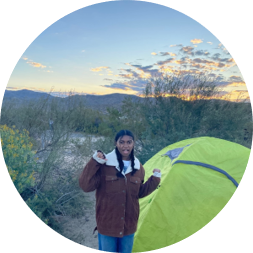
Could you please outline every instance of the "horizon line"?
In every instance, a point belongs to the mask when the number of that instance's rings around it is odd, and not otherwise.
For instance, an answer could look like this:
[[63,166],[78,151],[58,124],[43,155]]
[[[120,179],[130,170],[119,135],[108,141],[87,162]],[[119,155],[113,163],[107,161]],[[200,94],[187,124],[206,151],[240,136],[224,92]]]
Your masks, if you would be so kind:
[[[71,94],[71,91],[67,92],[56,91],[54,92],[47,92],[38,90],[34,90],[25,88],[21,89],[8,89],[8,87],[4,90],[13,91],[20,91],[25,90],[34,92],[43,93],[56,97],[64,98],[77,95],[88,96],[86,95],[97,96],[116,95],[123,95],[134,96],[143,98],[143,95],[140,94],[138,95],[123,93],[118,93],[100,94],[95,94],[80,92],[72,92]],[[238,99],[240,98],[234,99],[228,99],[227,97],[223,97],[223,96],[221,97],[203,98],[201,99],[208,100],[222,100],[234,102],[244,102],[251,103],[250,98],[251,97],[246,98],[242,99],[244,98]],[[181,99],[188,101],[192,101],[189,99],[183,99],[181,96]],[[169,95],[166,97],[176,97],[178,96],[173,96]],[[180,97],[178,97],[179,98],[180,100]]]

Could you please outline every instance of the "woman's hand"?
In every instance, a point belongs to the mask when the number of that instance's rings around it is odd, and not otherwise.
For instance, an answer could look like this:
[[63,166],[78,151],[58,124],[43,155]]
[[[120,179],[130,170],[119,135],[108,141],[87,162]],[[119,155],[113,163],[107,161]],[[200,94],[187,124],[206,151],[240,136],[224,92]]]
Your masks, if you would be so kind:
[[160,173],[161,172],[160,169],[155,168],[153,171],[153,173],[157,172]]
[[97,157],[101,159],[107,160],[105,156],[101,151],[97,151]]

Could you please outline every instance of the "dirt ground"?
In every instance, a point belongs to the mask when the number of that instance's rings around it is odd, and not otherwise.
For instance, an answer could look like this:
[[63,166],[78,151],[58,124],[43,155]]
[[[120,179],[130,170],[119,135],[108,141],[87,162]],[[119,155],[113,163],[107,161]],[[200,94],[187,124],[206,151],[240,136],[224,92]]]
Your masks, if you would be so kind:
[[97,230],[93,235],[94,228],[96,227],[95,212],[95,192],[89,192],[91,193],[86,193],[88,197],[89,197],[92,204],[92,207],[86,210],[85,214],[86,213],[84,217],[74,219],[69,217],[62,217],[61,220],[61,227],[63,232],[61,234],[67,238],[75,242],[80,244],[94,249],[98,249],[98,245]]

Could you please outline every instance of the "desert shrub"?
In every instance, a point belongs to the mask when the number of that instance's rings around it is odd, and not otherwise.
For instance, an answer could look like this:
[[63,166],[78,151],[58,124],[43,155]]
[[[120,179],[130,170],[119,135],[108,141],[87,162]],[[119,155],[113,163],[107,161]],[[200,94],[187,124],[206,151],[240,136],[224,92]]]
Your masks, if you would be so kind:
[[20,194],[27,188],[33,187],[35,183],[35,179],[34,176],[36,164],[34,157],[35,153],[32,149],[33,144],[30,141],[29,134],[27,130],[20,131],[15,129],[14,125],[11,129],[5,125],[0,125],[1,141],[3,154],[8,171],[15,186]]
[[38,177],[39,172],[36,161],[35,156],[35,152],[31,150],[33,145],[30,141],[29,132],[25,129],[21,132],[14,127],[10,128],[5,125],[0,126],[2,148],[5,161],[8,171],[14,184],[22,198],[25,200],[28,205],[35,213],[37,215],[47,223],[47,219],[43,219],[42,213],[37,205],[38,194],[39,193],[35,191],[36,187],[36,177]]

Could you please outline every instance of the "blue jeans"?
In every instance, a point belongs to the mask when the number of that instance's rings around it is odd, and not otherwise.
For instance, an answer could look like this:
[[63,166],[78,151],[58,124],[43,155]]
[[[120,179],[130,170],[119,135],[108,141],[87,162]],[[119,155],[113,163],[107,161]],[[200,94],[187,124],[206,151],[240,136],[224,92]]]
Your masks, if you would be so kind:
[[132,251],[133,244],[134,238],[134,234],[128,235],[121,238],[108,236],[98,233],[98,238],[99,250],[103,251],[112,252],[131,253]]

